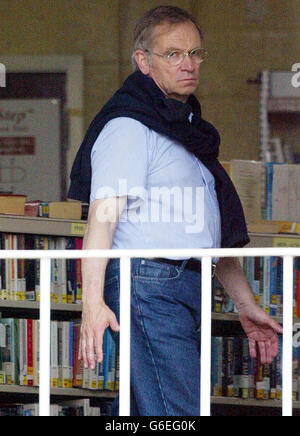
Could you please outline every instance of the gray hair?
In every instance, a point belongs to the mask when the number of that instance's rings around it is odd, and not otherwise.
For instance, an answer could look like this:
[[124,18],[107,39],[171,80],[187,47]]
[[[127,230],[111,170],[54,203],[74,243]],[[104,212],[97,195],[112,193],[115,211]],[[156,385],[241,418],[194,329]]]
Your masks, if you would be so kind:
[[203,34],[199,24],[196,18],[186,11],[178,7],[172,6],[159,6],[149,11],[140,19],[135,28],[134,33],[134,41],[132,57],[132,62],[133,66],[137,71],[138,66],[135,60],[135,52],[138,50],[148,51],[151,46],[153,30],[158,24],[165,23],[175,24],[190,21],[194,24],[199,32],[201,40],[203,39]]

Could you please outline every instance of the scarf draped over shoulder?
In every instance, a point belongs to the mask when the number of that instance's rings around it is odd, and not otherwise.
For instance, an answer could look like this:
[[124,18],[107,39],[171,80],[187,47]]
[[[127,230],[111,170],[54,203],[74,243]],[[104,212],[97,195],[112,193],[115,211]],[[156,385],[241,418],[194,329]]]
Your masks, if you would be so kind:
[[[249,243],[249,239],[244,214],[241,203],[235,188],[230,178],[218,160],[220,143],[220,135],[214,126],[202,118],[201,107],[195,96],[191,95],[186,103],[165,97],[153,80],[140,72],[136,71],[128,77],[122,86],[105,105],[92,122],[77,153],[71,172],[71,184],[68,194],[69,198],[89,203],[91,184],[91,150],[102,129],[110,120],[120,117],[128,117],[139,121],[149,128],[182,144],[187,150],[195,155],[207,168],[215,178],[215,185],[221,216],[221,248],[242,247]],[[189,116],[193,113],[191,123]]]

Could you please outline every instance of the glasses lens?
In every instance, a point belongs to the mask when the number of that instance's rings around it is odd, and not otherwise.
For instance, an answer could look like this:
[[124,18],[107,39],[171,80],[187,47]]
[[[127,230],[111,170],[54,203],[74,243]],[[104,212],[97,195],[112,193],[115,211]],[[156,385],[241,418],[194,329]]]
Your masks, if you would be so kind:
[[177,65],[181,63],[183,61],[184,57],[184,56],[183,52],[179,51],[173,51],[169,53],[167,57],[168,62],[173,65]]
[[190,53],[191,59],[195,61],[197,63],[201,63],[207,56],[207,51],[204,49],[201,48],[194,50]]

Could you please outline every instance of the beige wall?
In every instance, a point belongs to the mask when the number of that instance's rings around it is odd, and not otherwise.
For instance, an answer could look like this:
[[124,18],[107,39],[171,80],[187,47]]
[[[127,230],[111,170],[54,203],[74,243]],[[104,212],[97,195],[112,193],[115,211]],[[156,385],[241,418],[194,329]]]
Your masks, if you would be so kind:
[[[198,95],[202,104],[204,117],[215,124],[222,136],[222,159],[239,158],[258,159],[258,85],[247,85],[247,79],[257,77],[258,72],[264,69],[290,69],[292,64],[300,61],[300,0],[222,0],[180,0],[176,1],[134,0],[1,0],[0,35],[0,55],[82,55],[85,63],[85,76],[84,93],[85,109],[84,114],[86,127],[100,108],[119,86],[124,78],[131,72],[130,56],[133,30],[135,23],[142,13],[154,6],[161,4],[171,4],[186,8],[197,15],[205,33],[205,45],[209,51],[210,55],[202,70],[202,80]],[[252,16],[247,13],[247,4],[264,4],[264,16]]]

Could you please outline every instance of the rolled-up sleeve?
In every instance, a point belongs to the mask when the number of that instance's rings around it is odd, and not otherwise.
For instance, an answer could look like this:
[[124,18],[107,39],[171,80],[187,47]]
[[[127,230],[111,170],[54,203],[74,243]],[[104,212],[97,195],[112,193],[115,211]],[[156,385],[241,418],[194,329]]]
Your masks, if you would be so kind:
[[128,207],[137,207],[140,200],[145,200],[147,184],[148,152],[147,149],[147,127],[134,119],[122,117],[114,119],[107,123],[96,140],[91,152],[91,160],[92,174],[90,202],[98,199],[123,196],[127,196],[129,200]]

